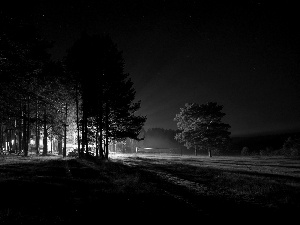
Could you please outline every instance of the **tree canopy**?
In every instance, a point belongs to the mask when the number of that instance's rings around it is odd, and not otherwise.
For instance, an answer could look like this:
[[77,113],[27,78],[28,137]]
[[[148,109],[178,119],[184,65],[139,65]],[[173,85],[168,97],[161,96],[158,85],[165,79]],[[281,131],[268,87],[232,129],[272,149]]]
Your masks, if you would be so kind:
[[[230,132],[228,130],[230,129],[230,125],[226,124],[221,121],[226,114],[222,112],[223,106],[219,105],[215,102],[209,102],[205,104],[186,103],[184,108],[180,108],[180,113],[175,116],[174,120],[177,121],[177,126],[179,131],[180,132],[176,134],[175,139],[182,143],[184,143],[187,148],[204,148],[208,150],[210,157],[212,148],[224,148],[228,145]],[[197,150],[194,151],[197,153]]]
[[[122,53],[108,35],[89,35],[85,32],[68,51],[65,60],[53,62],[46,50],[51,47],[51,43],[46,41],[39,36],[33,25],[11,16],[0,14],[0,71],[1,75],[0,86],[0,118],[1,128],[0,133],[1,145],[14,142],[14,146],[9,148],[18,151],[23,151],[27,156],[29,143],[33,138],[33,132],[36,137],[36,151],[39,152],[39,142],[41,130],[43,134],[43,154],[47,154],[47,142],[49,138],[55,137],[60,141],[65,140],[65,151],[67,136],[71,136],[77,133],[78,149],[80,151],[80,141],[82,145],[81,150],[89,152],[90,145],[96,143],[96,148],[108,158],[108,143],[117,140],[124,140],[128,137],[136,140],[147,117],[136,115],[137,111],[140,107],[140,101],[135,101],[135,91],[131,80],[128,74],[124,72],[124,61]],[[103,145],[107,151],[104,152]]]
[[140,101],[135,102],[135,91],[133,87],[133,83],[128,74],[124,72],[124,60],[121,53],[108,35],[89,35],[83,31],[81,36],[68,51],[65,63],[73,81],[73,86],[78,89],[78,94],[81,96],[82,102],[80,106],[82,114],[81,126],[82,132],[82,145],[88,153],[88,141],[94,138],[99,145],[96,147],[98,155],[98,148],[101,156],[103,150],[102,143],[105,142],[105,157],[108,158],[108,143],[113,140],[125,140],[127,137],[137,139],[147,117],[135,115],[136,111],[140,108]]
[[[46,81],[43,71],[44,65],[50,61],[50,56],[46,51],[52,45],[39,36],[37,31],[33,25],[16,18],[1,14],[0,22],[1,26],[0,37],[0,64],[1,68],[0,95],[0,100],[1,106],[0,110],[1,120],[1,127],[11,127],[8,129],[1,130],[1,146],[3,143],[2,136],[5,131],[7,139],[6,142],[9,143],[14,139],[14,149],[19,151],[23,150],[26,156],[28,152],[28,145],[33,127],[33,123],[38,124],[37,113],[40,107],[36,107],[37,102],[42,103],[44,107],[49,107],[49,100],[46,99],[45,90],[49,89],[50,83]],[[18,141],[18,146],[15,145]]]

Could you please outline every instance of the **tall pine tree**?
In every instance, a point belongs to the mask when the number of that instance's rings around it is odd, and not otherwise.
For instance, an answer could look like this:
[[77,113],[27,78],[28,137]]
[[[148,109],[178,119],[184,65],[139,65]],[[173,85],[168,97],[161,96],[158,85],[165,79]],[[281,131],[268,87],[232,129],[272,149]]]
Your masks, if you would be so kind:
[[[91,136],[97,137],[98,148],[100,155],[108,159],[108,144],[113,140],[125,139],[126,137],[137,138],[138,135],[147,117],[134,115],[140,107],[140,102],[134,102],[135,98],[135,91],[133,87],[133,83],[129,77],[129,74],[124,73],[124,60],[120,51],[108,35],[97,35],[91,36],[83,32],[81,38],[68,50],[68,54],[65,60],[66,65],[72,76],[73,84],[74,89],[78,90],[78,96],[80,95],[82,101],[80,108],[82,113],[81,124],[82,147],[88,155],[88,142],[92,139]],[[96,121],[93,123],[88,123],[92,120]],[[92,127],[88,124],[93,124]],[[80,124],[78,121],[78,128]]]

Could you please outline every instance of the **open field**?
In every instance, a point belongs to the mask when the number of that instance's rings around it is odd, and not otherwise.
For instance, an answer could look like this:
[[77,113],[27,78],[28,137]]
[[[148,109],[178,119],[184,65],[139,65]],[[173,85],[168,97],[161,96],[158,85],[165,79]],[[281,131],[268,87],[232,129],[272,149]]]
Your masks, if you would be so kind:
[[143,222],[172,222],[187,221],[192,219],[238,223],[242,221],[247,222],[289,220],[297,218],[300,207],[300,160],[281,157],[212,157],[168,155],[134,154],[111,154],[109,161],[103,161],[92,159],[63,158],[59,156],[0,156],[0,190],[1,194],[0,215],[0,224],[38,223],[43,224],[68,224],[76,222],[89,224],[93,221],[106,219],[111,222],[129,222],[139,224]]

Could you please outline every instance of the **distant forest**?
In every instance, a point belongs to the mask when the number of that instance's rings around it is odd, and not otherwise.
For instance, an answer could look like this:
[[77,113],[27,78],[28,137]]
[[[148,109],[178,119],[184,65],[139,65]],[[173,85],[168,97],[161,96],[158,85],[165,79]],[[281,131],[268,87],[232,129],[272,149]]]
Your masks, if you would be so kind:
[[[244,146],[249,148],[251,152],[255,152],[259,153],[259,151],[269,148],[276,150],[282,148],[285,141],[290,137],[295,138],[300,136],[300,131],[296,131],[292,132],[288,132],[276,134],[265,134],[248,136],[234,137],[231,138],[231,144],[228,150],[228,154],[240,154],[240,153]],[[177,142],[174,138],[177,131],[176,130],[159,128],[149,128],[151,129],[141,131],[141,135],[145,138],[139,146],[146,148],[159,148],[163,149],[166,148],[182,150],[182,153],[187,154],[194,154],[194,149],[187,149],[184,145]],[[207,154],[204,151],[203,154]],[[223,154],[226,154],[224,151]],[[201,154],[201,152],[198,153]]]
[[280,149],[282,148],[284,143],[289,137],[294,138],[299,138],[300,136],[300,131],[294,131],[292,132],[284,132],[276,134],[264,134],[240,137],[232,137],[231,151],[234,152],[240,152],[243,147],[247,147],[249,148],[251,152],[258,152],[263,149],[270,148],[276,150]]

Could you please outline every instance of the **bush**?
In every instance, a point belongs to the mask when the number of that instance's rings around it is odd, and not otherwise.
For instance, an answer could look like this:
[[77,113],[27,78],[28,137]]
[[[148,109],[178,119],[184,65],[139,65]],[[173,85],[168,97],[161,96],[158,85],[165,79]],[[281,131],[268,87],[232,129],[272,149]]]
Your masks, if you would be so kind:
[[291,149],[289,148],[282,148],[281,151],[281,155],[288,156],[292,155],[291,154]]
[[269,153],[267,149],[265,150],[263,149],[259,151],[259,155],[261,156],[265,156],[269,155]]
[[76,148],[76,151],[75,149],[73,150],[69,152],[68,152],[67,156],[70,157],[77,157],[78,156],[78,152]]
[[217,148],[214,148],[211,150],[212,156],[216,155],[217,156],[221,155],[222,150],[221,152],[221,150]]
[[241,155],[244,156],[249,156],[250,155],[250,151],[248,147],[243,147],[243,149],[241,151]]
[[292,148],[290,153],[292,157],[293,156],[300,156],[300,149],[294,148]]
[[259,155],[264,156],[274,155],[273,154],[274,151],[272,147],[266,147],[266,149],[265,150],[261,150],[259,151]]
[[283,150],[284,155],[289,156],[299,156],[300,154],[300,138],[294,138],[290,137],[284,142],[283,146],[282,150]]
[[273,151],[272,150],[271,155],[276,156],[284,155],[282,153],[282,149],[278,149]]

